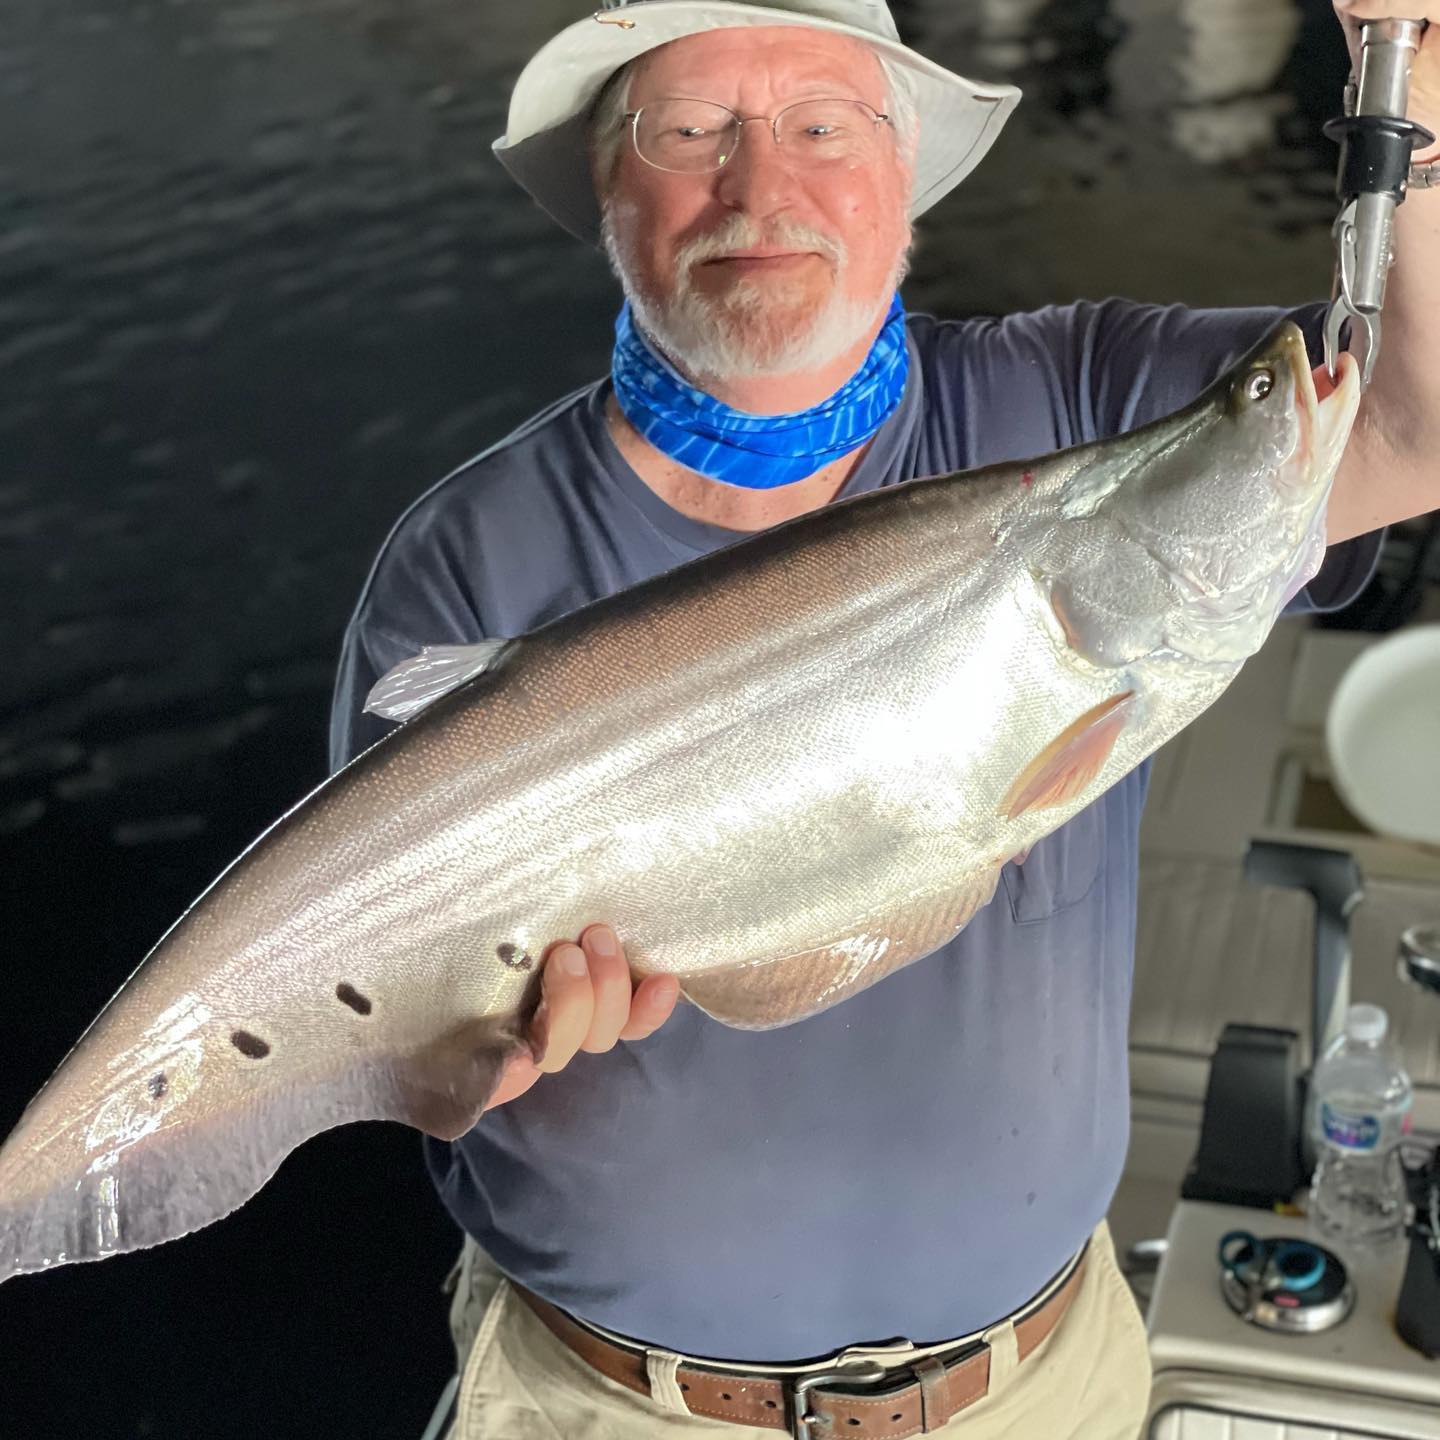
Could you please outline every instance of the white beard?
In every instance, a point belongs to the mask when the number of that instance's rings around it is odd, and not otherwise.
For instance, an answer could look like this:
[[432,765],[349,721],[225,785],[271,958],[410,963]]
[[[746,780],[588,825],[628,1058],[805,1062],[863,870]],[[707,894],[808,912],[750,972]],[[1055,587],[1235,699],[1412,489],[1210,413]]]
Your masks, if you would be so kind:
[[[655,301],[640,292],[626,245],[617,232],[616,209],[627,219],[624,206],[604,205],[601,230],[603,247],[641,329],[678,369],[697,382],[776,377],[820,369],[862,341],[886,310],[908,264],[908,245],[880,299],[855,300],[845,297],[843,283],[847,257],[843,245],[798,222],[782,220],[764,229],[748,217],[736,212],[717,229],[686,243],[677,254],[674,292]],[[817,251],[835,266],[836,282],[819,312],[807,317],[800,310],[808,294],[804,288],[739,281],[721,298],[698,291],[693,283],[694,268],[706,260],[762,244],[788,244]]]

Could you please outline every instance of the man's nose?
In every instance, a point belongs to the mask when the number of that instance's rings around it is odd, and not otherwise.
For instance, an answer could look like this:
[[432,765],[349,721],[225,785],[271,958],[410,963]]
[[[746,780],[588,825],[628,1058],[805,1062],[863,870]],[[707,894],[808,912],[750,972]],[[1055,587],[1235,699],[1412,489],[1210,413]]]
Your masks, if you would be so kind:
[[721,202],[733,209],[760,215],[774,213],[787,207],[793,198],[794,174],[781,146],[777,144],[769,120],[758,119],[741,123],[734,152],[719,171],[716,193]]

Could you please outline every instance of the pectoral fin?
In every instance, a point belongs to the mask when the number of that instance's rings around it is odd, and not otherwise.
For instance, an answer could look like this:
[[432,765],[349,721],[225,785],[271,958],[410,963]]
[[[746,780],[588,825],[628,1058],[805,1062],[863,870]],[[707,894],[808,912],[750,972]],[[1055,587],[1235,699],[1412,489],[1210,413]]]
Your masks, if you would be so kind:
[[1023,814],[1068,803],[1093,783],[1130,720],[1136,701],[1135,691],[1127,691],[1109,698],[1085,713],[1046,746],[1013,783],[1000,805],[1000,813],[1009,821]]

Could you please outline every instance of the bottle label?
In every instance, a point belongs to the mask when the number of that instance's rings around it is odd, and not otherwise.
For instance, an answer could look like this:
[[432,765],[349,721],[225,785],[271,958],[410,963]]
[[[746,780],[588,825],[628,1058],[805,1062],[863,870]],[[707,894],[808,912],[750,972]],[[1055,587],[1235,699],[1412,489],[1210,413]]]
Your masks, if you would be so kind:
[[1380,1120],[1373,1115],[1342,1110],[1327,1102],[1321,1102],[1321,1126],[1325,1139],[1335,1146],[1358,1151],[1373,1151],[1378,1146],[1381,1130]]

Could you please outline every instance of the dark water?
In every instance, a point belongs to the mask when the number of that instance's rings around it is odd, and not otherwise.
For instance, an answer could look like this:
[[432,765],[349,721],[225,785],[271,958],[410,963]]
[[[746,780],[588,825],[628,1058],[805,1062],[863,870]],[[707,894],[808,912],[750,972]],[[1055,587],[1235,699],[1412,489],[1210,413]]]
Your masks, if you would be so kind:
[[[322,776],[329,676],[344,620],[387,524],[416,493],[539,406],[602,369],[616,296],[603,266],[513,192],[488,151],[503,122],[505,87],[531,49],[584,6],[441,0],[9,0],[0,13],[0,911],[0,1133],[171,919],[264,824]],[[953,315],[1115,293],[1204,304],[1299,301],[1328,291],[1332,150],[1317,134],[1346,70],[1327,0],[974,0],[904,0],[895,8],[907,37],[944,64],[1022,83],[1029,99],[979,173],[924,222],[908,302]],[[16,1280],[0,1291],[0,1438],[417,1436],[450,1367],[438,1284],[455,1246],[407,1130],[367,1125],[308,1144],[258,1198],[228,1222],[158,1251]]]

